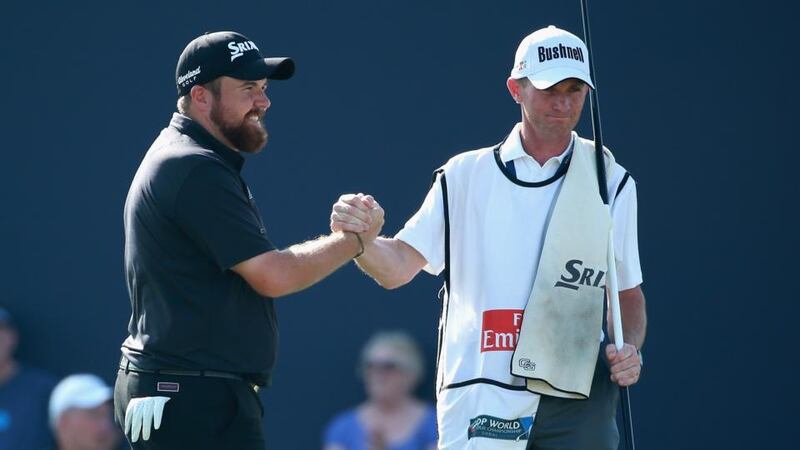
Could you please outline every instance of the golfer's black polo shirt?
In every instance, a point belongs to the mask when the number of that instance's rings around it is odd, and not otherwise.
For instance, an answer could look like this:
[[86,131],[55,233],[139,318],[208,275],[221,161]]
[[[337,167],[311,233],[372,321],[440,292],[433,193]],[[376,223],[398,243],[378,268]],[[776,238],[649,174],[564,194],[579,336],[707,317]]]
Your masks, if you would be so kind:
[[134,364],[147,368],[178,368],[216,370],[257,376],[261,382],[268,383],[275,359],[277,338],[277,323],[272,299],[260,296],[238,275],[229,269],[236,264],[273,249],[250,192],[240,175],[244,160],[241,155],[218,141],[199,124],[180,114],[175,114],[169,124],[150,147],[131,184],[124,211],[125,239],[125,261],[132,311],[128,336],[121,350]]

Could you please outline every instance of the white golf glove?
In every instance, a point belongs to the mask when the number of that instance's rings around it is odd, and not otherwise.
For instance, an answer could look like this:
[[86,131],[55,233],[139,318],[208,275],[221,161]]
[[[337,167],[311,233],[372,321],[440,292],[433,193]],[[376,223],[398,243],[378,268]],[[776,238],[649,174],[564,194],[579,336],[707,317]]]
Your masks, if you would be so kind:
[[131,442],[137,442],[141,434],[142,440],[146,440],[150,439],[151,429],[160,429],[164,406],[171,397],[157,396],[154,397],[144,397],[131,399],[127,407],[125,417],[125,434],[130,436]]

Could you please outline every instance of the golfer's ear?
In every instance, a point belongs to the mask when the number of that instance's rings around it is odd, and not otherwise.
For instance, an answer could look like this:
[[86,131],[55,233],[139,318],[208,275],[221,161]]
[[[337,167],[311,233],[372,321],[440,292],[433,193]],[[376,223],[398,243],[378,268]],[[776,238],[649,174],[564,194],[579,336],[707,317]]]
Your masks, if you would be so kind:
[[191,88],[189,95],[191,96],[192,104],[196,105],[200,108],[205,109],[210,109],[211,105],[210,103],[212,100],[211,92],[202,86],[200,85],[196,85]]

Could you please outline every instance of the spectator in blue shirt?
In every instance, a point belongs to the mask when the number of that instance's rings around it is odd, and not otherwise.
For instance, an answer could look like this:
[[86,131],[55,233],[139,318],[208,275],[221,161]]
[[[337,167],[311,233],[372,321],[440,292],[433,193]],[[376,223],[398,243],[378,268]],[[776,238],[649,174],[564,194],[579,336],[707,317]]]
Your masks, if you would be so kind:
[[412,394],[424,372],[422,355],[415,341],[404,332],[380,332],[369,339],[362,352],[360,371],[364,381],[367,398],[363,403],[334,417],[325,430],[323,446],[325,450],[435,450],[437,443],[436,418],[434,407],[415,398]]
[[40,370],[19,363],[14,356],[18,342],[18,332],[11,315],[6,309],[0,307],[0,450],[50,450],[55,446],[47,421],[47,407],[49,396],[55,384],[55,378]]

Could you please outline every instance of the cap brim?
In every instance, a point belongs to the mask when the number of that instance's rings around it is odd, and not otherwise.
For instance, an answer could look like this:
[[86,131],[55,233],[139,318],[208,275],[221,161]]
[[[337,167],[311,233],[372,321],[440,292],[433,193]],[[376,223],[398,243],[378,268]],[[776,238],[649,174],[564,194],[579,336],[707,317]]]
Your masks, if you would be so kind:
[[527,76],[535,88],[540,90],[547,89],[563,80],[570,78],[580,79],[586,83],[594,90],[594,85],[589,75],[582,71],[569,67],[558,67],[540,71],[533,75]]
[[225,75],[242,80],[255,80],[264,79],[285,80],[291,78],[294,73],[295,65],[291,58],[282,57],[258,59],[246,64]]

